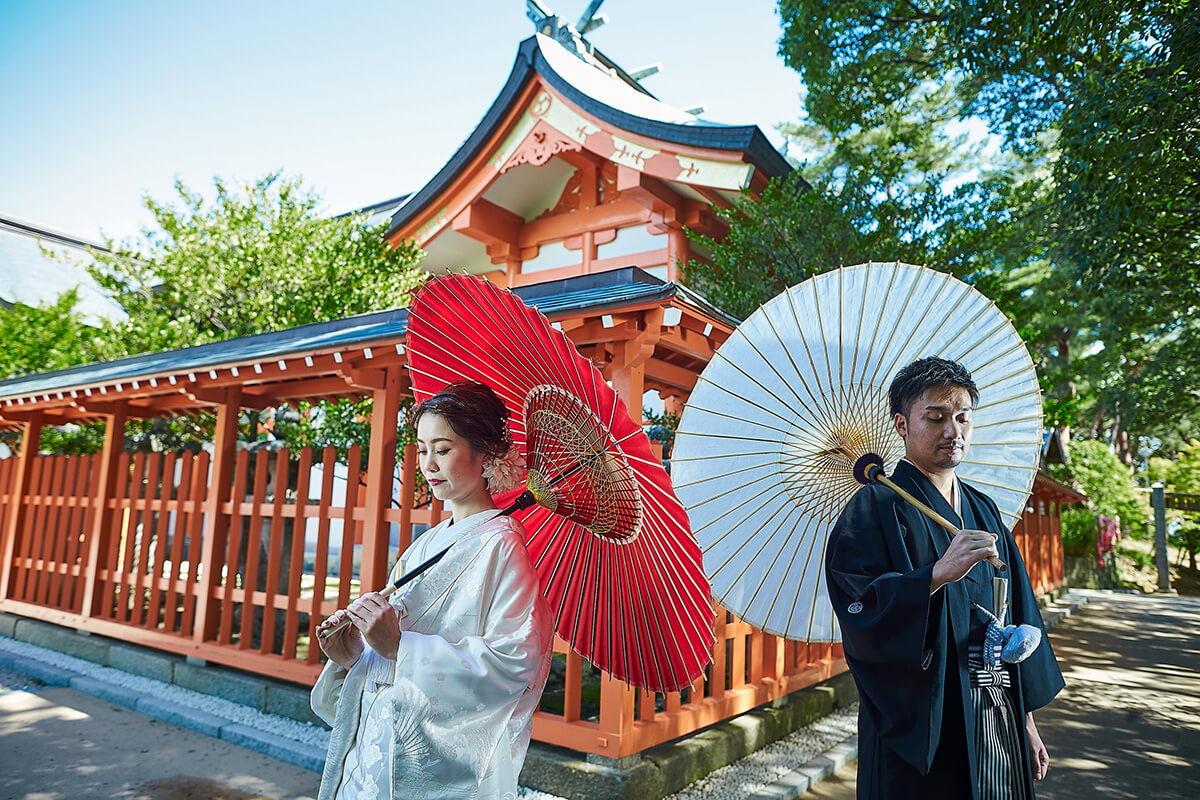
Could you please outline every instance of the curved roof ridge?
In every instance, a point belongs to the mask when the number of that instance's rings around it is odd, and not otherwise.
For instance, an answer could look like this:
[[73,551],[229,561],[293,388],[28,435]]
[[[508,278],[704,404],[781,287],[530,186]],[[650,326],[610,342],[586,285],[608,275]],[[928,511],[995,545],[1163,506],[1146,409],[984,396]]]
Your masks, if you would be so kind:
[[[513,67],[503,87],[480,122],[446,164],[419,190],[413,193],[396,211],[387,232],[388,237],[425,210],[456,176],[479,154],[509,110],[531,74],[537,74],[571,103],[590,115],[628,131],[651,138],[686,146],[742,152],[770,176],[781,176],[791,172],[793,168],[769,141],[757,125],[727,125],[704,120],[660,101],[648,92],[639,92],[617,75],[605,77],[601,68],[584,62],[550,37],[535,34],[521,42]],[[595,80],[590,80],[585,69],[595,73]],[[611,87],[600,84],[604,80],[610,81]]]

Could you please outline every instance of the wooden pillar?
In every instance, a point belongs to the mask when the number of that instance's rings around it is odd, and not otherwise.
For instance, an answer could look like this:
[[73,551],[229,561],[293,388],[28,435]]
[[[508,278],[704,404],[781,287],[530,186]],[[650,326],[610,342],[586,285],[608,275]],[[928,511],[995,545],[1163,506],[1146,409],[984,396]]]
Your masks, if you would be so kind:
[[362,556],[359,579],[362,589],[372,591],[383,587],[389,573],[388,552],[390,526],[386,519],[386,512],[390,508],[393,492],[400,391],[400,366],[391,366],[386,371],[383,387],[374,391],[368,461],[369,467],[365,492],[365,517],[362,535]]
[[683,267],[688,260],[690,252],[687,234],[681,227],[671,227],[667,233],[668,247],[667,281],[678,281]]
[[401,475],[400,506],[400,529],[397,558],[405,551],[412,541],[412,512],[414,507],[416,488],[417,447],[415,443],[410,442],[405,445],[403,459]]
[[103,562],[108,552],[112,526],[113,509],[109,507],[109,502],[116,495],[114,489],[119,478],[118,463],[124,447],[128,402],[120,399],[113,408],[113,412],[104,415],[106,430],[98,471],[98,483],[90,500],[95,505],[87,540],[88,546],[81,613],[85,617],[100,616],[105,595],[98,587],[99,574],[109,566]]
[[[661,335],[662,308],[646,312],[644,329],[630,339],[615,343],[611,374],[613,387],[624,402],[634,422],[640,424],[642,419],[645,365]],[[602,680],[599,725],[601,738],[607,742],[601,746],[618,749],[624,754],[621,740],[632,736],[635,710],[635,696],[633,688],[617,681],[606,673]]]
[[230,499],[241,403],[242,388],[240,384],[228,387],[224,403],[220,405],[217,415],[211,477],[203,505],[204,515],[201,558],[202,574],[198,582],[198,602],[193,637],[197,643],[216,638],[220,621],[220,600],[216,593],[220,583],[229,527],[229,517],[223,508]]
[[628,685],[617,680],[610,674],[606,672],[602,674],[598,726],[601,746],[609,750],[606,754],[618,757],[628,754],[623,744],[631,739],[635,720],[635,690]]
[[3,533],[3,561],[0,565],[0,599],[7,599],[9,595],[15,549],[20,530],[24,522],[26,510],[24,499],[29,487],[30,475],[38,453],[44,412],[35,411],[30,414],[23,428],[21,451],[18,457],[9,492],[10,510]]
[[642,329],[632,338],[614,343],[611,377],[613,387],[625,403],[634,422],[640,424],[642,417],[642,398],[644,393],[645,363],[652,355],[661,335],[663,308],[655,308],[644,313]]

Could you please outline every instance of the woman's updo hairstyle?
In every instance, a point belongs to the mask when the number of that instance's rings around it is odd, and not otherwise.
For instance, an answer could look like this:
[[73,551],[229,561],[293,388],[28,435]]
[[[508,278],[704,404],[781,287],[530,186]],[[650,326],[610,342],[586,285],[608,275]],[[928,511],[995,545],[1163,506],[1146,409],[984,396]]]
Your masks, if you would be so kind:
[[472,381],[462,381],[448,384],[438,393],[414,408],[410,416],[410,423],[415,430],[421,417],[429,412],[443,417],[456,434],[466,440],[474,451],[490,458],[502,458],[508,453],[512,440],[507,421],[510,415],[508,410],[492,389],[485,384]]

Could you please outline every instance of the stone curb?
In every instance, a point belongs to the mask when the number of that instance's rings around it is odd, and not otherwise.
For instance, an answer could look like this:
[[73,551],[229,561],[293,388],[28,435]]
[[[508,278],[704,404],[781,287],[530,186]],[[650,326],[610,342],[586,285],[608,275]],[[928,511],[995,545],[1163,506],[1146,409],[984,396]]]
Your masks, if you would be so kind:
[[70,685],[72,679],[79,676],[78,673],[38,662],[31,659],[0,652],[0,666],[36,679],[48,686],[57,687],[65,687]]
[[[132,674],[239,703],[255,710],[328,729],[328,725],[313,714],[308,704],[308,690],[302,686],[247,674],[200,660],[82,632],[69,628],[0,611],[0,635]],[[51,685],[67,685],[57,678],[42,681]],[[19,669],[17,670],[41,679],[39,675]]]
[[138,712],[162,721],[215,738],[220,738],[221,726],[229,724],[225,719],[210,713],[177,705],[157,698],[140,698],[136,708]]
[[265,732],[243,724],[227,723],[220,728],[219,738],[235,744],[318,773],[323,771],[326,751],[309,745],[305,745],[283,737]]
[[670,795],[716,770],[729,765],[769,744],[779,740],[837,708],[843,708],[858,700],[857,691],[850,673],[844,672],[819,684],[811,686],[701,731],[619,760],[578,753],[536,742],[531,744],[520,780],[521,785],[578,800],[608,800],[613,797],[649,800]]
[[51,687],[66,687],[130,709],[148,716],[210,737],[223,739],[232,743],[318,773],[322,771],[325,759],[325,750],[253,728],[210,713],[151,697],[146,697],[129,688],[97,678],[0,651],[0,667],[32,677]]
[[142,695],[134,690],[88,676],[80,676],[71,678],[70,688],[119,705],[135,710]]
[[748,796],[747,800],[794,800],[847,764],[855,760],[858,754],[858,736],[852,736],[802,765],[754,794]]

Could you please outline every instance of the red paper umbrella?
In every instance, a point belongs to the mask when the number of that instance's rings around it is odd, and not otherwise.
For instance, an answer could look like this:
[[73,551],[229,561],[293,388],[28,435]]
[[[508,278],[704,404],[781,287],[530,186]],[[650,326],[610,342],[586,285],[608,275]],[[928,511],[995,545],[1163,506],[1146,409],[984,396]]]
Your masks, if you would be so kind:
[[409,368],[417,401],[425,400],[453,381],[470,380],[488,384],[509,407],[512,436],[527,460],[526,487],[538,504],[521,513],[529,547],[544,593],[554,611],[556,632],[584,657],[625,682],[656,691],[674,691],[693,683],[711,659],[713,608],[698,546],[690,531],[688,518],[645,434],[605,379],[543,315],[484,279],[459,274],[430,279],[415,299],[408,322]]

